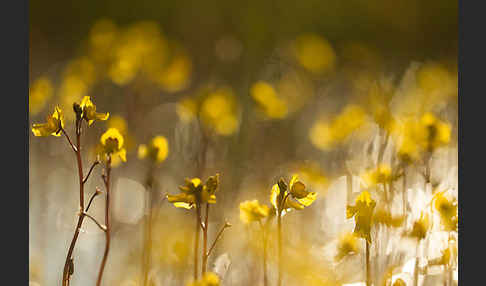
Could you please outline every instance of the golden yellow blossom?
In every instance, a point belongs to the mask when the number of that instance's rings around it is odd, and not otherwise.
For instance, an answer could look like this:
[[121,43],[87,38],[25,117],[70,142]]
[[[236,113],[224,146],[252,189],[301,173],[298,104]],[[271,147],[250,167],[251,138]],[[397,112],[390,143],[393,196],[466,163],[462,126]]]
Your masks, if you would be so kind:
[[315,73],[322,73],[332,71],[336,64],[336,55],[332,47],[328,41],[319,35],[313,34],[304,34],[297,38],[294,43],[294,54],[299,64],[306,69]]
[[396,279],[392,286],[406,286],[406,283],[401,278],[397,278],[399,279]]
[[290,209],[302,210],[306,207],[311,205],[316,199],[318,193],[307,191],[304,184],[298,180],[297,175],[293,175],[288,187],[284,180],[280,179],[278,183],[273,185],[271,190],[270,201],[274,208],[279,211],[286,211]]
[[41,136],[43,137],[51,135],[56,136],[61,136],[60,132],[63,127],[64,129],[64,119],[62,111],[57,105],[52,115],[46,117],[46,123],[37,124],[33,124],[32,129],[34,136]]
[[439,212],[441,223],[445,230],[450,231],[457,231],[458,217],[458,210],[457,201],[453,199],[449,199],[445,196],[444,192],[438,192],[434,195],[433,200],[435,209]]
[[421,142],[424,149],[429,150],[433,150],[444,145],[448,144],[450,140],[451,128],[449,124],[442,121],[437,118],[431,113],[426,113],[421,117],[421,122],[425,131],[425,139]]
[[398,145],[398,155],[407,162],[418,159],[423,152],[431,152],[438,148],[448,144],[450,140],[451,128],[449,124],[438,119],[431,113],[425,113],[420,119],[410,118],[404,118],[399,123],[395,124],[392,133]]
[[264,218],[268,216],[270,210],[268,206],[261,204],[259,204],[258,200],[254,200],[250,201],[245,201],[239,204],[240,212],[240,219],[243,223],[247,224],[254,221],[259,221]]
[[29,112],[34,115],[43,109],[47,101],[52,97],[53,93],[53,87],[51,81],[46,77],[39,77],[34,81],[29,89]]
[[375,186],[379,184],[388,183],[392,180],[392,170],[390,166],[386,164],[380,164],[376,169],[370,170],[366,172],[362,175],[362,178],[366,184],[370,187]]
[[430,227],[429,217],[426,213],[425,215],[422,211],[420,218],[416,221],[414,222],[413,227],[409,235],[416,238],[420,240],[425,238]]
[[160,163],[164,161],[167,157],[169,152],[169,147],[167,139],[163,136],[159,135],[153,138],[148,146],[144,144],[139,145],[138,152],[138,157],[141,159],[149,157],[155,162]]
[[219,286],[220,284],[220,280],[218,276],[215,273],[211,272],[206,272],[203,276],[202,278],[197,281],[187,284],[187,286]]
[[202,183],[201,179],[197,178],[188,179],[187,177],[185,180],[187,185],[183,186],[178,186],[182,193],[175,195],[167,195],[167,200],[175,206],[175,207],[189,209],[193,208],[193,207],[203,203],[208,203],[212,204],[216,203],[216,197],[215,193],[219,185],[219,173],[214,176],[210,176],[205,184]]
[[366,239],[371,244],[371,234],[370,236],[373,213],[376,203],[371,197],[370,192],[364,191],[356,198],[356,202],[355,206],[347,206],[346,212],[346,216],[349,220],[349,218],[355,217],[355,226],[354,233],[361,237]]
[[198,111],[199,111],[199,107],[197,101],[194,99],[188,97],[181,100],[177,103],[176,110],[177,114],[182,121],[186,123],[190,122],[197,117]]
[[251,96],[259,106],[267,117],[275,119],[280,119],[285,118],[288,114],[288,105],[286,101],[278,97],[277,93],[272,85],[263,81],[259,81],[252,85],[250,92]]
[[226,136],[233,134],[238,130],[239,125],[239,121],[237,117],[238,108],[235,95],[233,93],[232,89],[226,87],[222,87],[210,92],[204,99],[201,104],[200,115],[202,122],[207,126],[213,129],[218,134]]
[[359,249],[359,246],[357,236],[353,233],[348,233],[350,232],[342,234],[339,238],[339,239],[337,247],[337,254],[335,257],[336,260],[339,261],[344,257],[358,253]]
[[329,150],[333,148],[338,144],[346,140],[350,134],[365,124],[366,114],[361,107],[354,105],[348,105],[343,110],[343,111],[339,114],[330,122],[320,119],[316,121],[310,130],[309,135],[311,142],[314,146],[322,150]]
[[85,96],[81,102],[80,106],[82,110],[82,118],[86,120],[90,126],[95,120],[107,120],[109,116],[109,113],[100,113],[96,112],[96,107],[90,99],[90,96]]
[[126,151],[123,147],[124,141],[123,137],[120,133],[116,128],[110,128],[101,136],[100,140],[102,148],[102,153],[108,155],[115,155],[119,156],[122,161],[126,163]]
[[373,216],[373,223],[376,224],[381,224],[385,225],[389,227],[398,227],[402,226],[405,220],[405,216],[396,216],[392,215],[389,211],[382,207],[375,209]]
[[165,90],[170,92],[174,92],[181,91],[189,85],[192,71],[192,64],[188,56],[183,52],[178,52],[177,54],[171,61],[165,70],[162,71],[158,78],[157,82],[161,88]]

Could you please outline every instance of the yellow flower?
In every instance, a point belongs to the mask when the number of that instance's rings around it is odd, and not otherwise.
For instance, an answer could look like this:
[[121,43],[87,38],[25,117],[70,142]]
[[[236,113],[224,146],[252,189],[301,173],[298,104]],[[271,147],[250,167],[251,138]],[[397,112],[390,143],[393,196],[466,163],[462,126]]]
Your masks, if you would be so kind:
[[122,161],[126,163],[126,151],[123,147],[124,141],[123,137],[120,133],[117,128],[110,128],[101,136],[100,140],[102,147],[102,153],[109,155],[115,155],[119,156]]
[[200,204],[205,203],[213,204],[216,203],[216,197],[215,193],[219,185],[219,173],[214,176],[210,176],[205,184],[202,183],[201,179],[197,178],[189,179],[185,178],[186,184],[185,186],[178,186],[182,193],[175,195],[167,195],[167,200],[171,203],[176,207],[181,208],[190,209]]
[[163,162],[168,156],[169,148],[167,139],[163,136],[160,135],[153,138],[148,146],[144,144],[141,144],[138,149],[138,157],[141,159],[149,157],[156,162],[159,163]]
[[259,221],[264,218],[268,216],[270,210],[268,206],[261,204],[259,204],[258,200],[254,200],[250,201],[245,201],[241,203],[240,204],[239,209],[240,207],[240,219],[243,223],[247,224],[254,221]]
[[250,90],[250,94],[268,118],[283,119],[288,115],[288,105],[286,101],[278,96],[273,86],[266,82],[262,81],[259,81],[252,85]]
[[177,103],[176,108],[176,112],[179,117],[182,121],[186,123],[190,122],[194,119],[195,119],[199,110],[198,102],[194,99],[190,98],[184,98]]
[[197,281],[187,284],[189,286],[219,286],[220,284],[220,280],[218,276],[215,273],[211,272],[206,272],[203,276],[202,278]]
[[457,247],[455,243],[449,243],[448,247],[441,251],[442,255],[440,257],[433,259],[430,260],[428,264],[429,266],[438,265],[443,265],[448,266],[446,265],[451,265],[455,259],[457,255]]
[[418,159],[420,154],[425,151],[431,152],[438,148],[448,144],[450,141],[451,128],[449,124],[438,119],[431,113],[426,113],[419,119],[411,118],[407,118],[396,124],[392,129],[392,134],[398,142],[398,155],[404,160],[408,162]]
[[394,216],[388,211],[384,208],[380,208],[376,210],[375,209],[373,216],[373,223],[379,224],[383,224],[389,227],[399,227],[403,225],[405,218],[404,216]]
[[200,118],[205,125],[211,128],[217,133],[221,135],[226,136],[233,134],[238,130],[239,124],[239,120],[237,117],[238,107],[236,98],[231,88],[223,87],[210,92],[203,100],[200,107]]
[[397,278],[399,279],[396,279],[392,286],[406,286],[406,283],[401,278]]
[[51,135],[56,136],[61,136],[60,132],[63,127],[64,129],[64,119],[62,111],[57,105],[52,115],[47,116],[46,123],[37,124],[33,124],[32,129],[34,136],[41,136],[43,137]]
[[309,132],[309,138],[314,146],[322,150],[330,150],[340,143],[345,141],[353,132],[363,126],[366,122],[366,113],[361,107],[354,105],[349,105],[344,108],[342,112],[335,117],[332,121],[328,122],[326,120],[320,119],[314,123]]
[[392,170],[390,166],[385,164],[381,164],[376,168],[377,169],[371,170],[363,174],[362,177],[365,182],[369,187],[376,186],[376,185],[390,182],[392,178]]
[[48,99],[52,97],[53,93],[53,87],[51,81],[46,77],[40,77],[34,81],[29,89],[29,112],[32,114],[36,114],[43,109]]
[[96,111],[96,107],[92,102],[90,99],[90,96],[85,96],[82,100],[80,106],[82,110],[82,118],[86,120],[90,126],[95,120],[107,120],[109,116],[109,113],[97,113]]
[[426,214],[422,213],[420,217],[417,221],[414,222],[412,230],[409,235],[416,238],[420,240],[425,238],[430,227],[429,216]]
[[[270,199],[271,203],[276,210],[281,211],[286,211],[290,209],[302,210],[306,207],[311,205],[315,200],[318,194],[314,192],[309,192],[305,189],[305,185],[297,179],[297,175],[293,175],[288,187],[284,180],[280,179],[278,183],[273,185],[271,192]],[[285,200],[284,206],[281,204]]]
[[336,55],[332,47],[328,41],[319,35],[313,34],[305,34],[300,36],[295,40],[294,49],[295,56],[299,64],[306,69],[315,73],[321,73],[330,71],[334,69],[336,62]]
[[359,249],[358,239],[354,233],[345,233],[339,237],[338,245],[337,246],[338,252],[335,258],[338,261],[347,256],[352,255],[358,253]]
[[438,192],[433,196],[434,207],[439,213],[443,227],[448,231],[457,231],[458,217],[458,210],[457,201],[453,199],[448,199],[444,194],[444,192]]
[[450,140],[451,129],[450,125],[442,121],[437,118],[431,113],[425,113],[421,119],[421,124],[422,124],[426,134],[425,139],[422,143],[427,150],[433,150],[444,145],[448,144]]
[[373,213],[376,203],[371,197],[370,192],[364,191],[357,197],[355,206],[348,206],[346,210],[346,215],[348,219],[354,216],[355,218],[355,226],[354,233],[361,237],[366,239],[368,243],[371,243],[371,235],[370,235],[372,220]]

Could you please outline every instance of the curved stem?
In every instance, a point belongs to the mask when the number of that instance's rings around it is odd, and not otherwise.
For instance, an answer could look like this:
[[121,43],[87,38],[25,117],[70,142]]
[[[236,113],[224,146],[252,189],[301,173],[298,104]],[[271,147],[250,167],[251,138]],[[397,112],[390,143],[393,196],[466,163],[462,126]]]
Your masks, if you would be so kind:
[[223,231],[227,228],[231,226],[231,224],[227,222],[225,222],[225,223],[218,233],[210,248],[207,253],[206,256],[209,257],[209,256],[212,252],[212,251],[221,237],[222,237]]

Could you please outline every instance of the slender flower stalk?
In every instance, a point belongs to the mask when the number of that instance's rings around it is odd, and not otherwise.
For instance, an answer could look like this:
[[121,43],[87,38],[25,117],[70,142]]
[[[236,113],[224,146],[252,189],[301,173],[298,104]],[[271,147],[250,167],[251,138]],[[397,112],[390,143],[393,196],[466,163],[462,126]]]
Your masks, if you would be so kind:
[[283,255],[282,228],[282,217],[284,210],[286,213],[292,209],[298,210],[302,210],[306,207],[310,206],[315,200],[317,195],[316,193],[307,191],[305,185],[300,181],[298,179],[297,175],[293,175],[288,185],[281,177],[277,184],[274,184],[271,191],[270,200],[273,207],[276,212],[277,218],[277,244],[278,251],[277,255],[278,263],[278,276],[277,285],[281,286],[282,282]]
[[105,208],[105,227],[106,225],[105,234],[105,248],[102,260],[99,271],[96,285],[99,286],[101,285],[102,278],[104,270],[107,260],[110,248],[111,236],[110,210],[110,190],[111,168],[111,159],[112,159],[109,153],[108,156],[106,166],[106,174],[103,174],[102,176],[105,186],[106,193]]
[[262,235],[262,243],[263,253],[262,258],[263,278],[263,285],[266,286],[268,285],[267,270],[267,247],[266,226],[265,226],[259,221],[260,223]]
[[196,203],[196,220],[195,231],[194,250],[194,280],[196,281],[198,278],[198,266],[199,246],[199,242],[200,230],[201,220],[200,207],[198,203]]
[[83,166],[81,156],[81,130],[82,132],[81,123],[81,119],[79,116],[76,120],[75,128],[76,138],[76,145],[73,144],[64,129],[61,129],[62,133],[64,134],[73,150],[75,152],[77,164],[78,171],[79,185],[79,191],[80,199],[79,204],[80,212],[74,234],[69,247],[64,266],[63,271],[62,285],[65,286],[69,285],[70,277],[73,273],[74,264],[72,256],[83,222],[85,216],[84,205],[84,186],[85,182],[83,172]]
[[201,275],[205,275],[204,274],[207,270],[207,265],[208,255],[207,246],[208,230],[208,226],[209,210],[210,206],[209,203],[206,203],[205,214],[204,223],[204,227],[202,228],[203,232],[203,249],[202,264]]
[[370,256],[370,244],[367,240],[366,243],[366,247],[365,251],[366,261],[366,286],[370,286],[372,285],[371,281]]

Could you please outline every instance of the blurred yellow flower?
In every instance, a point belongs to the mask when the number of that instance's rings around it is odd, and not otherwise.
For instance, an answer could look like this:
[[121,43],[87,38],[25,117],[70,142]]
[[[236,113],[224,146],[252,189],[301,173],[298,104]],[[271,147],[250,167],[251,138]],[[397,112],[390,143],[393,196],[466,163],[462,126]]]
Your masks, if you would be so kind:
[[124,141],[123,137],[120,133],[116,128],[110,128],[101,136],[100,140],[102,148],[102,153],[108,155],[114,155],[119,156],[122,161],[126,163],[126,151],[123,147]]
[[339,261],[345,257],[350,255],[357,254],[359,251],[359,246],[357,237],[354,233],[350,233],[349,232],[342,234],[339,238],[337,246],[337,253],[335,257],[335,260]]
[[238,108],[235,96],[230,88],[222,87],[224,88],[219,88],[209,93],[204,99],[201,105],[200,116],[203,123],[214,130],[218,134],[226,136],[233,134],[238,130],[239,125],[239,121],[237,117],[237,110]]
[[449,124],[442,121],[437,118],[431,113],[425,113],[421,119],[421,123],[423,124],[423,128],[426,130],[425,134],[425,138],[422,142],[423,147],[427,150],[433,150],[444,145],[448,144],[450,140],[451,128]]
[[422,212],[419,219],[418,220],[414,222],[413,227],[409,235],[420,240],[425,238],[430,227],[429,216],[423,212]]
[[205,203],[214,204],[216,203],[216,197],[215,193],[219,185],[219,174],[213,175],[215,176],[210,176],[205,184],[202,183],[201,179],[197,178],[190,179],[186,178],[186,186],[178,186],[182,193],[175,195],[167,195],[167,200],[171,203],[176,207],[181,208],[190,209],[199,204]]
[[309,136],[312,144],[316,147],[322,150],[329,150],[333,148],[338,144],[346,140],[350,134],[365,124],[366,114],[361,107],[354,105],[349,105],[344,108],[342,112],[335,117],[330,123],[324,120],[317,120],[310,129]]
[[101,120],[103,121],[108,119],[109,115],[109,113],[100,113],[96,112],[96,107],[92,102],[90,99],[90,96],[85,96],[81,102],[80,106],[82,110],[82,118],[85,119],[88,123],[90,125],[96,120]]
[[430,106],[445,102],[449,98],[457,94],[457,74],[455,75],[447,69],[444,65],[435,62],[431,62],[423,65],[418,69],[416,74],[417,86],[422,92],[423,104],[432,105]]
[[355,226],[354,233],[360,237],[366,239],[368,243],[371,243],[371,234],[370,236],[373,213],[376,203],[371,197],[370,192],[364,191],[356,198],[356,202],[355,206],[347,206],[346,211],[346,216],[349,220],[349,218],[355,217]]
[[29,112],[34,115],[38,113],[43,109],[47,102],[53,95],[53,87],[51,81],[46,77],[39,77],[34,81],[29,89]]
[[250,94],[262,110],[267,117],[275,119],[281,119],[285,118],[288,114],[288,105],[286,101],[278,97],[277,93],[272,85],[266,82],[262,81],[258,81],[252,85],[250,90]]
[[392,170],[390,166],[386,164],[381,164],[375,169],[373,169],[366,172],[361,176],[364,181],[367,185],[368,187],[372,187],[377,185],[380,184],[389,183],[392,179]]
[[301,210],[311,205],[316,199],[318,193],[306,191],[304,184],[300,181],[298,179],[297,175],[293,175],[288,187],[284,180],[280,179],[278,183],[273,185],[271,190],[270,201],[272,205],[276,210],[281,211],[287,211],[291,209]]
[[412,118],[402,118],[393,126],[392,135],[398,146],[397,151],[398,154],[401,159],[407,162],[417,160],[423,152],[431,152],[438,148],[448,144],[450,140],[451,128],[449,124],[438,119],[431,113],[425,113],[419,120]]
[[298,63],[306,69],[314,73],[322,73],[331,71],[335,68],[336,62],[336,55],[333,48],[327,40],[320,36],[315,34],[305,34],[298,37],[297,38],[294,43],[294,54]]
[[60,132],[63,127],[64,129],[64,119],[62,111],[57,105],[52,115],[46,117],[46,123],[37,124],[33,124],[32,129],[34,136],[41,136],[43,137],[51,135],[56,136],[61,136]]
[[211,272],[205,272],[202,278],[197,281],[190,283],[187,284],[187,286],[219,286],[220,284],[220,280],[218,276],[215,273]]
[[317,162],[307,162],[303,164],[299,164],[296,169],[296,174],[300,177],[304,179],[307,183],[313,187],[313,189],[319,188],[323,188],[327,187],[329,183],[329,179],[325,176],[323,171]]
[[389,227],[401,227],[405,221],[405,217],[403,216],[395,216],[389,211],[382,207],[375,209],[373,216],[373,223],[376,224],[381,224],[385,225]]
[[91,29],[90,33],[89,40],[91,47],[91,54],[92,58],[98,61],[102,61],[107,59],[110,55],[110,52],[115,41],[118,35],[118,30],[116,24],[112,20],[108,19],[101,19],[96,22]]
[[247,224],[254,221],[259,221],[264,218],[268,216],[270,210],[268,206],[261,204],[259,204],[258,200],[254,200],[250,201],[245,201],[239,204],[240,212],[240,219],[243,223]]
[[171,92],[177,92],[182,90],[188,86],[190,82],[192,69],[192,65],[190,59],[186,54],[182,52],[178,52],[174,58],[171,61],[165,70],[162,71],[159,76],[157,82],[160,87],[165,90]]
[[452,198],[447,198],[443,192],[437,192],[434,196],[432,200],[435,208],[439,213],[442,225],[446,231],[457,231],[458,217],[458,210],[457,201]]
[[199,111],[199,107],[197,102],[195,99],[187,97],[179,101],[176,106],[176,112],[180,119],[182,121],[186,123],[190,122],[197,117],[198,111]]
[[163,136],[159,135],[153,138],[148,146],[144,144],[139,145],[138,152],[138,157],[141,159],[148,157],[151,158],[155,162],[160,163],[164,161],[167,157],[169,152],[169,148],[167,139]]
[[399,278],[395,280],[392,286],[407,286],[405,282],[405,281],[400,278]]
[[128,132],[128,128],[126,120],[122,117],[118,115],[110,115],[107,124],[109,128],[115,128],[119,130],[121,134],[127,134]]

